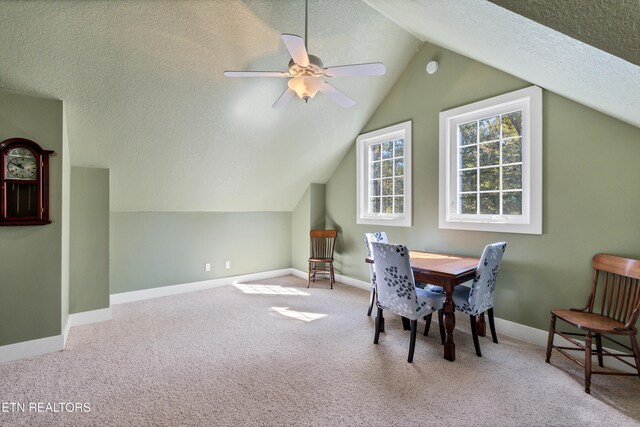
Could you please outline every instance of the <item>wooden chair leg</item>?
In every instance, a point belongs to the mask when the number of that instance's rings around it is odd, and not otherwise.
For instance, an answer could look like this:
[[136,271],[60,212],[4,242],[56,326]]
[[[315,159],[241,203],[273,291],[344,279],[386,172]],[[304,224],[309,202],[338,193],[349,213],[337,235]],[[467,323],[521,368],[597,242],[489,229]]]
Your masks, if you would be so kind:
[[333,279],[334,285],[336,281],[335,276],[335,270],[333,262],[332,263],[332,273]]
[[638,376],[640,376],[640,351],[638,343],[637,338],[635,335],[631,335],[630,338],[632,349],[634,355],[636,367],[636,369],[638,372]]
[[426,321],[424,333],[423,335],[426,336],[428,336],[432,320],[432,314],[434,313],[430,313],[424,317],[425,321]]
[[378,344],[378,343],[383,315],[383,309],[379,307],[378,306],[377,315],[377,316],[375,320],[375,327],[374,344]]
[[371,314],[375,301],[376,292],[375,287],[372,287],[370,293],[370,302],[367,314],[367,316],[371,316]]
[[333,288],[333,284],[335,283],[335,279],[334,272],[333,262],[331,262],[329,263],[330,275],[330,284],[332,290]]
[[311,276],[312,264],[313,263],[309,262],[308,270],[308,274],[307,287],[308,289],[310,286],[311,280]]
[[550,326],[548,335],[548,339],[546,353],[546,360],[545,358],[546,363],[550,363],[550,359],[553,346],[554,337],[555,331],[556,317],[553,313],[551,315]]
[[472,336],[476,352],[477,357],[482,357],[482,354],[480,348],[479,340],[477,332],[476,316],[470,315],[470,320]]
[[603,361],[602,342],[602,338],[601,334],[595,334],[596,348],[598,360],[598,365],[603,368]]
[[585,392],[590,395],[591,373],[591,367],[592,363],[591,361],[592,353],[591,349],[592,341],[592,337],[591,332],[587,332],[585,339],[585,359],[584,363],[585,379]]
[[443,309],[439,309],[441,310],[438,310],[438,317],[439,329],[441,340],[441,344],[444,345],[445,343],[445,329],[443,317]]
[[487,312],[488,316],[489,324],[493,342],[497,344],[498,342],[495,326],[493,307],[489,308]]
[[415,344],[417,332],[417,320],[411,320],[410,323],[411,332],[410,341],[409,353],[408,358],[408,362],[411,363],[413,362],[413,357],[415,348]]

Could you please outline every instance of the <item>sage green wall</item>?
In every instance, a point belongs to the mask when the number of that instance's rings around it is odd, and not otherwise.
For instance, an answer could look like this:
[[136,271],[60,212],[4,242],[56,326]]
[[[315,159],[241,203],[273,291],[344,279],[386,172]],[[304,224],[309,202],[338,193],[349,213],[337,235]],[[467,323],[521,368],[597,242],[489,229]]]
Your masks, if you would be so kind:
[[[338,248],[343,275],[368,281],[368,270],[363,261],[365,250],[362,240],[362,233],[377,230],[386,231],[391,241],[405,243],[411,248],[479,256],[485,244],[503,240],[508,242],[495,297],[497,317],[542,329],[548,329],[549,308],[576,306],[584,303],[590,284],[590,259],[596,252],[606,252],[640,258],[640,221],[637,216],[640,205],[640,129],[619,121],[547,91],[543,94],[543,181],[543,235],[532,235],[444,230],[438,229],[438,113],[442,111],[531,85],[514,77],[426,42],[361,132],[365,132],[412,119],[413,126],[413,226],[409,228],[364,226],[356,225],[356,166],[355,145],[351,148],[327,184],[327,226],[337,225],[342,228],[342,243]],[[436,75],[425,74],[425,63],[435,58],[441,63]]]
[[310,229],[324,229],[325,225],[326,207],[325,199],[326,197],[326,188],[325,184],[311,183],[309,189],[310,187]]
[[109,307],[109,225],[110,221],[109,204],[109,170],[102,168],[71,167],[71,182],[70,245],[70,290],[69,305],[71,313],[76,313],[100,309]]
[[42,99],[0,90],[0,141],[13,137],[23,137],[33,140],[46,149],[53,150],[58,154],[50,158],[50,218],[54,223],[43,226],[0,227],[0,346],[61,334],[62,286],[61,280],[62,252],[62,156],[63,141],[62,134],[63,112],[62,102],[58,100]]
[[326,210],[325,201],[325,184],[311,183],[292,212],[291,229],[292,229],[291,240],[291,266],[306,273],[308,269],[308,263],[310,243],[309,231],[313,229],[323,229],[325,226],[325,214]]
[[71,169],[66,115],[64,103],[63,102],[62,135],[62,149],[61,153],[62,165],[62,224],[61,228],[62,238],[61,271],[61,300],[62,305],[61,327],[64,332],[69,316],[69,274],[70,228],[69,230],[70,216],[70,181]]
[[[110,276],[111,294],[257,272],[288,268],[291,264],[291,212],[155,212],[147,213],[111,212]],[[211,272],[205,272],[205,263],[211,263]],[[225,269],[225,261],[231,261],[231,269]]]
[[292,212],[291,217],[292,238],[291,243],[291,267],[302,271],[306,272],[308,267],[307,261],[309,257],[309,237],[311,209],[310,200],[311,188],[309,186]]

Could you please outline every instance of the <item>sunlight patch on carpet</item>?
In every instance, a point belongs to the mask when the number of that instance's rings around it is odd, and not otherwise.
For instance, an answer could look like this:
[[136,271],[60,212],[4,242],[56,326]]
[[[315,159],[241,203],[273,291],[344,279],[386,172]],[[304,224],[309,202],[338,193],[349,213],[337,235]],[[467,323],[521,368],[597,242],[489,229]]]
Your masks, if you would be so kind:
[[326,314],[302,312],[291,310],[287,307],[271,307],[272,310],[282,315],[282,316],[289,317],[294,319],[308,322],[322,318],[327,316]]
[[275,285],[246,284],[233,284],[233,286],[240,290],[244,293],[249,294],[279,295],[298,295],[309,296],[310,294],[306,292],[300,290],[296,288],[288,287],[283,287]]

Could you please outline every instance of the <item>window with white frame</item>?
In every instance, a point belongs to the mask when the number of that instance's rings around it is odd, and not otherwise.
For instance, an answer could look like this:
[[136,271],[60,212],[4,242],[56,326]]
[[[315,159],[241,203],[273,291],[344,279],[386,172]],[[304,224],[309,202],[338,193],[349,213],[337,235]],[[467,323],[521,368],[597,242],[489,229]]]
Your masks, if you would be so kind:
[[542,234],[542,89],[534,86],[440,113],[440,228],[536,234]]
[[356,140],[357,160],[357,224],[364,224],[398,226],[411,226],[411,120],[403,123],[360,135]]

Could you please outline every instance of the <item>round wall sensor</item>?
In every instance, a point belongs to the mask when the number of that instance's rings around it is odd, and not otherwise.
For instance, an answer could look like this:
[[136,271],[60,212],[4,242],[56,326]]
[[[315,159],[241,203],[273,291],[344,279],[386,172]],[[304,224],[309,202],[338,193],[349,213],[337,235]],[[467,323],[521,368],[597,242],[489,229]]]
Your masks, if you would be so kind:
[[428,74],[434,74],[437,70],[439,65],[437,61],[430,61],[426,66],[426,70]]

